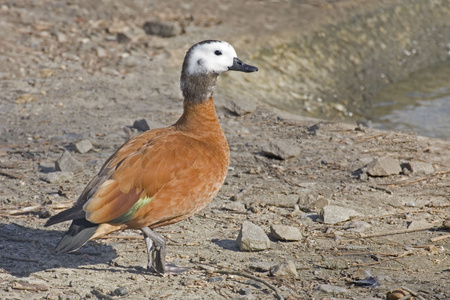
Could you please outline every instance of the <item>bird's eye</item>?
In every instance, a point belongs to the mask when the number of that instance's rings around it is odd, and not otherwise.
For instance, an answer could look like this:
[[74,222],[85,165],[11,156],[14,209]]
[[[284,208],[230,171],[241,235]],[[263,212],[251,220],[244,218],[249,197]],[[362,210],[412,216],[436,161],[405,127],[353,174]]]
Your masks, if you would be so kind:
[[213,53],[216,53],[214,54],[218,56],[222,55],[222,52],[219,50],[217,50]]

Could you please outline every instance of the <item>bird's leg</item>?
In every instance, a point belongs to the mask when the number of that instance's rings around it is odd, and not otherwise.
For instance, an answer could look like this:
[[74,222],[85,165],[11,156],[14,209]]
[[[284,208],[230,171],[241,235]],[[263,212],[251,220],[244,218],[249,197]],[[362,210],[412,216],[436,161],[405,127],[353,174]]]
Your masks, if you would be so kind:
[[187,268],[179,267],[173,264],[166,264],[165,258],[165,254],[166,244],[165,239],[160,235],[151,230],[149,227],[144,227],[140,229],[142,230],[144,236],[147,248],[148,256],[148,263],[147,268],[159,274],[176,274],[181,273],[187,270]]

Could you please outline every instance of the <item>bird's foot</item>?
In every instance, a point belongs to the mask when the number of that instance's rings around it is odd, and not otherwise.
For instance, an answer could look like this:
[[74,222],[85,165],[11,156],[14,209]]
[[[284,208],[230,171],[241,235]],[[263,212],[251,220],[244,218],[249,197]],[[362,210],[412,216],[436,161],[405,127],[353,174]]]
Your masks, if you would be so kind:
[[147,270],[150,272],[155,273],[161,275],[175,275],[180,274],[190,269],[186,267],[181,267],[176,265],[172,263],[165,263],[164,268],[154,268],[157,266],[147,266]]

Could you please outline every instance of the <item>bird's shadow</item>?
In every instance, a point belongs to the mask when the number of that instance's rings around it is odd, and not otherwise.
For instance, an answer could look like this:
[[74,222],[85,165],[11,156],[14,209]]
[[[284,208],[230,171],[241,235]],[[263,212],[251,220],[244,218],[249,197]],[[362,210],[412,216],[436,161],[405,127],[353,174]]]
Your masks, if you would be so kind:
[[63,232],[51,230],[45,230],[29,228],[15,224],[2,224],[0,226],[0,268],[12,275],[18,277],[26,277],[33,273],[49,269],[61,267],[68,268],[77,268],[83,265],[105,264],[115,259],[117,254],[113,247],[91,241],[79,250],[70,254],[55,255],[52,250],[62,237]]

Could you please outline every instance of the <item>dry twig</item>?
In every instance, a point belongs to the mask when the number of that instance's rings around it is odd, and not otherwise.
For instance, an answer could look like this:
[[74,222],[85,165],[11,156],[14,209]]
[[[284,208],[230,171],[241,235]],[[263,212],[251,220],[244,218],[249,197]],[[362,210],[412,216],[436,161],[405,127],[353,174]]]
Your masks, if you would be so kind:
[[263,279],[255,276],[253,275],[238,271],[228,270],[214,270],[213,272],[215,273],[231,275],[235,275],[248,278],[259,282],[262,283],[274,291],[278,299],[282,300],[284,299],[280,293],[280,292],[277,287],[276,287]]

